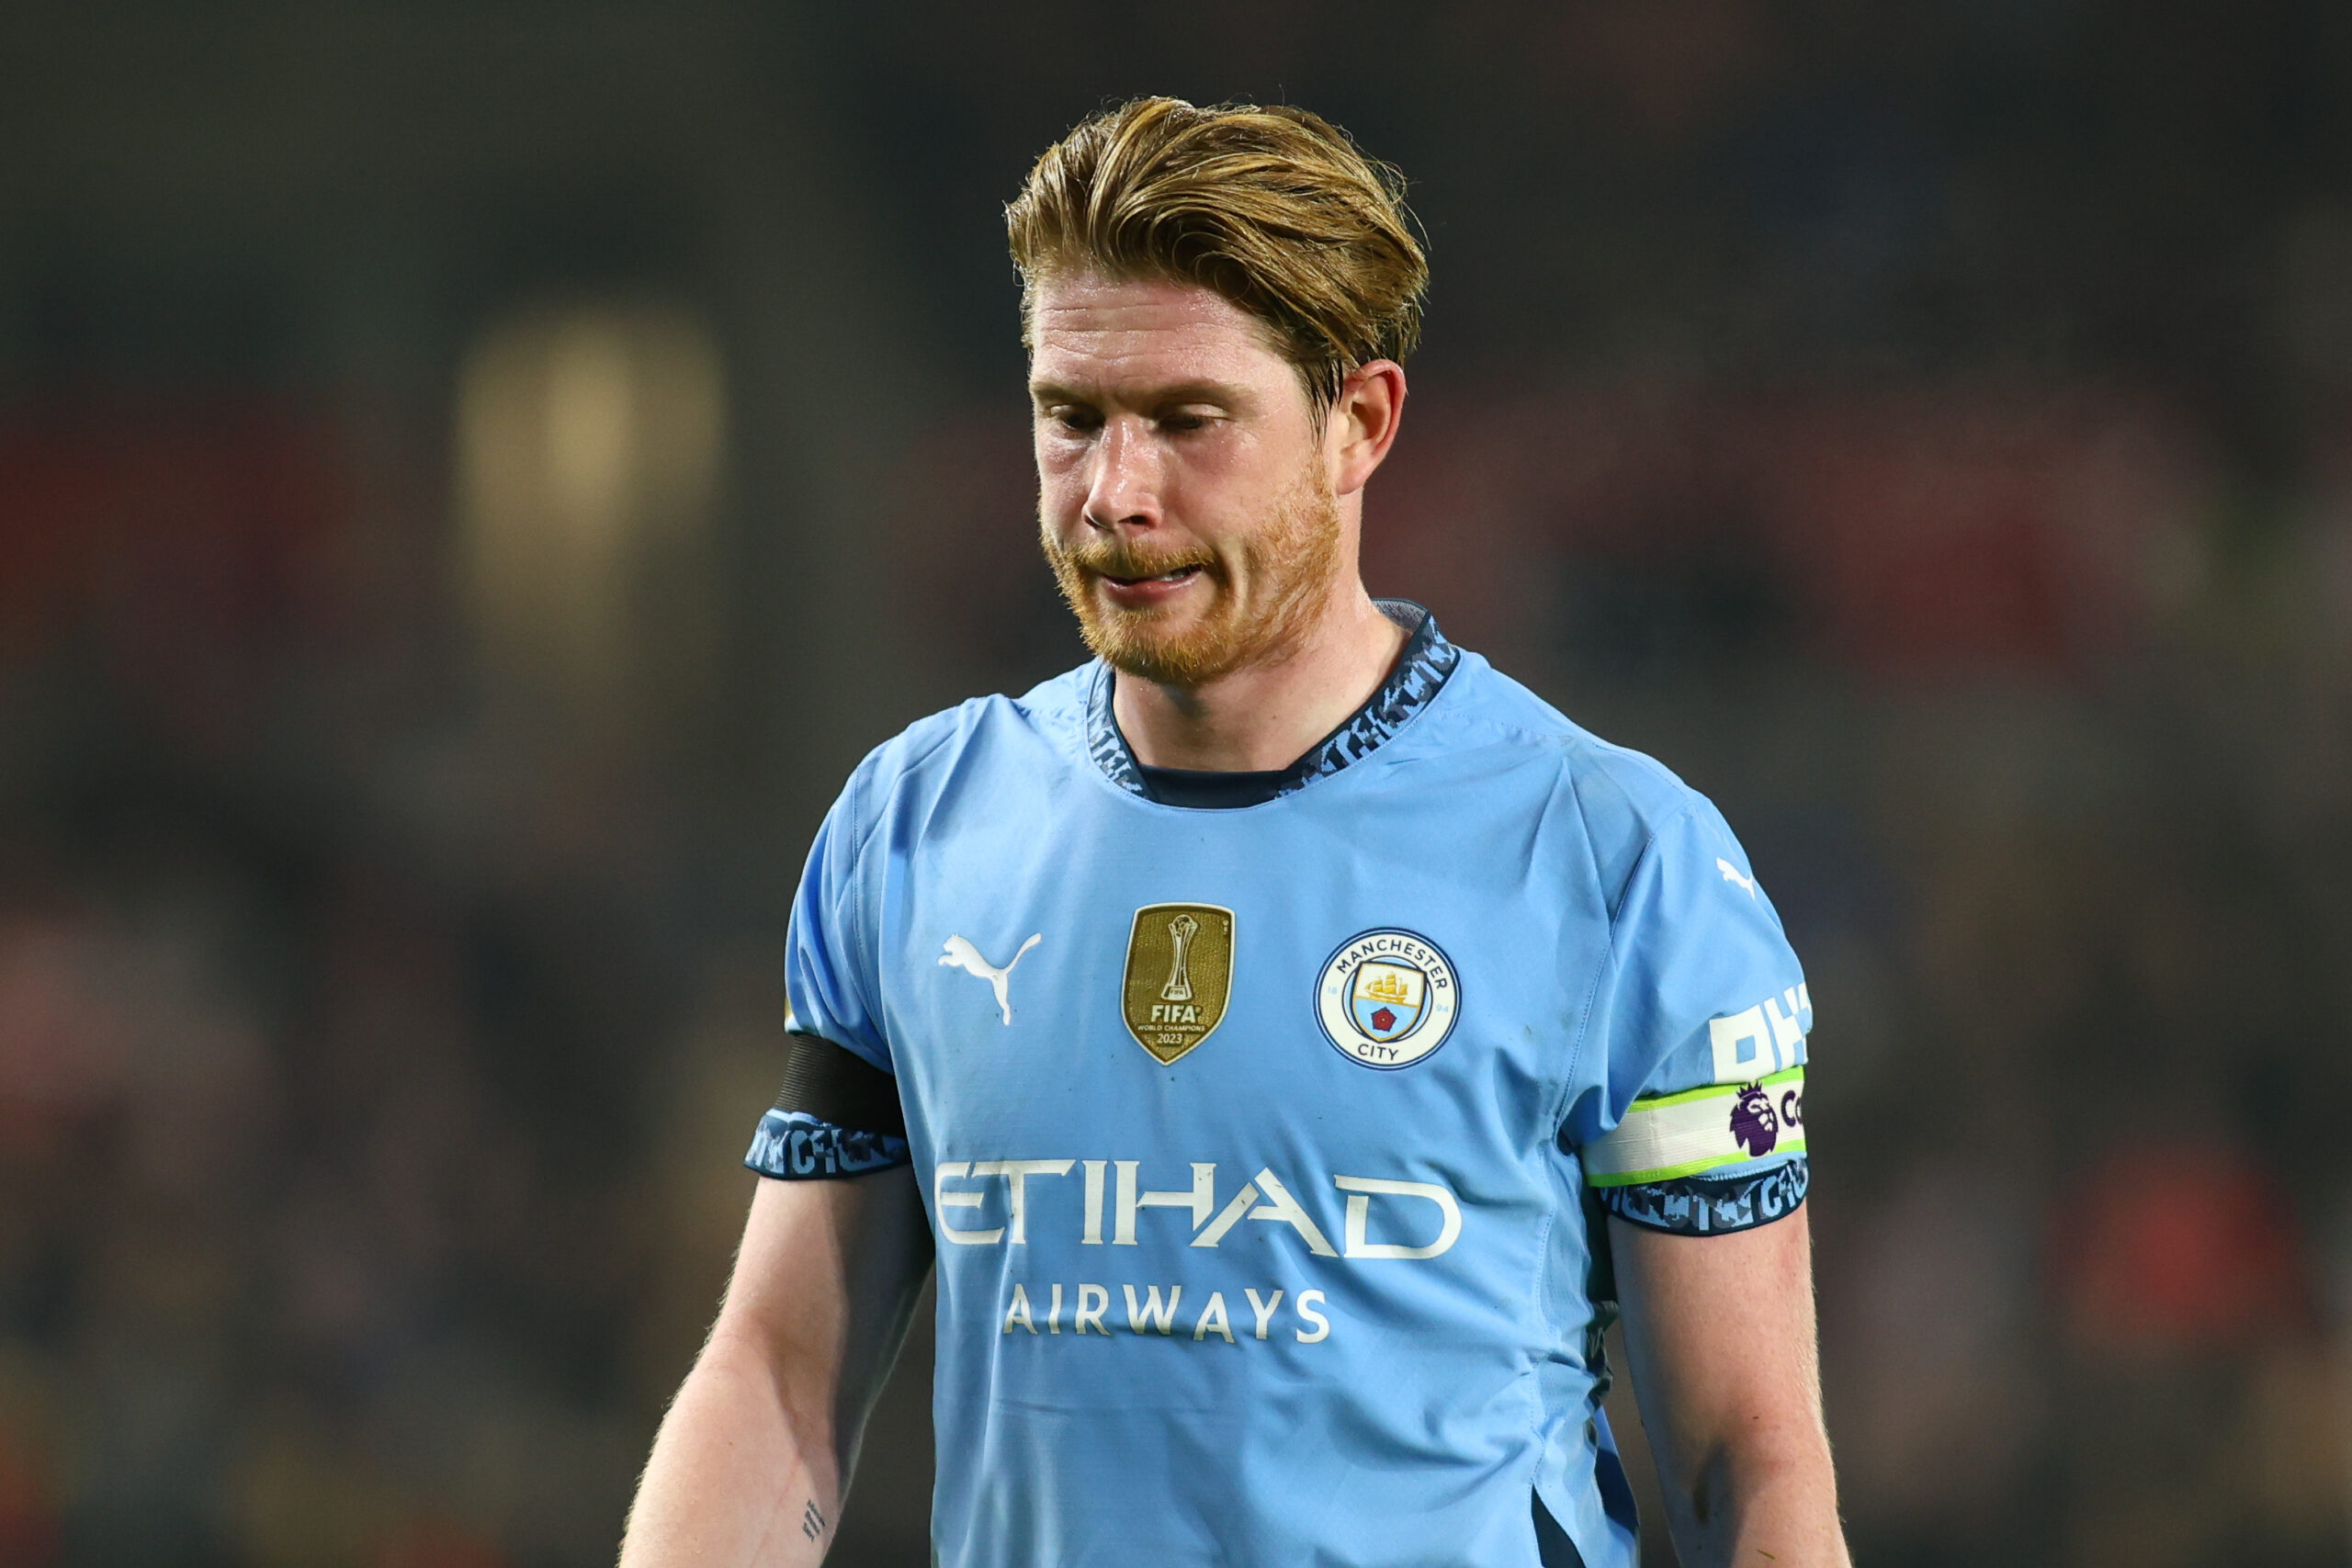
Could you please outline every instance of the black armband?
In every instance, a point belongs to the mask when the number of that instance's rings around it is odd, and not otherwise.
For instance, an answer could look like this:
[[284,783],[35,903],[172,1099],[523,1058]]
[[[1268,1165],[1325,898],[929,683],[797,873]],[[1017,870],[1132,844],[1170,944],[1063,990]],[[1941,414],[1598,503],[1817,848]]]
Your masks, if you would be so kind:
[[895,1077],[871,1065],[855,1053],[815,1034],[796,1032],[787,1035],[788,1045],[783,1083],[774,1107],[778,1111],[804,1113],[844,1129],[904,1140],[906,1130]]
[[757,1173],[777,1179],[812,1179],[862,1174],[909,1164],[911,1157],[895,1078],[845,1048],[813,1034],[790,1034],[784,1080],[775,1105],[763,1118],[743,1163]]

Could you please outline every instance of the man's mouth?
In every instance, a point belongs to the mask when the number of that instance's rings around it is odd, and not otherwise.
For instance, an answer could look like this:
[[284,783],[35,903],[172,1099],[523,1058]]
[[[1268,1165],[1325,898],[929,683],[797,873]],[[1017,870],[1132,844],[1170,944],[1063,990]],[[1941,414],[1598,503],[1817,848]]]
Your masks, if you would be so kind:
[[1176,584],[1188,580],[1204,570],[1199,564],[1182,567],[1168,572],[1148,576],[1123,576],[1108,573],[1102,574],[1107,581],[1124,588],[1131,588],[1149,584]]

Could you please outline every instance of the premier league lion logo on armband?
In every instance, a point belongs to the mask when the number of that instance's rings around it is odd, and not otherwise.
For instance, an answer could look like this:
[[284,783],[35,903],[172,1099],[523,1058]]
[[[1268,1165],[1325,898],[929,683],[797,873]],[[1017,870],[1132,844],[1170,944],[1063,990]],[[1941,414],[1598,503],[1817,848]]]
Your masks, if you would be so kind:
[[1780,1124],[1770,1096],[1760,1083],[1748,1083],[1736,1090],[1730,1120],[1730,1131],[1735,1140],[1747,1149],[1749,1158],[1758,1158],[1771,1152],[1777,1145]]

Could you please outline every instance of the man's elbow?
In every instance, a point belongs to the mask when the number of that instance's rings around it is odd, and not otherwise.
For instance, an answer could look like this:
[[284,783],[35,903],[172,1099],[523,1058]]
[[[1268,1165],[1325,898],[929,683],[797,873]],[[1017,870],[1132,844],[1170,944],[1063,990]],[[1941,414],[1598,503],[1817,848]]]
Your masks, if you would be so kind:
[[[1778,1536],[1797,1521],[1825,1522],[1834,1535],[1836,1513],[1834,1472],[1825,1431],[1817,1421],[1777,1420],[1758,1416],[1727,1427],[1690,1454],[1679,1487],[1670,1488],[1665,1499],[1680,1538],[1722,1547],[1752,1535],[1760,1521],[1770,1521],[1767,1532]],[[1799,1537],[1812,1532],[1800,1527]]]
[[838,1348],[818,1344],[781,1325],[763,1322],[752,1314],[721,1311],[689,1377],[735,1388],[739,1396],[773,1404],[805,1449],[820,1444],[830,1448],[834,1377],[830,1370],[838,1360]]

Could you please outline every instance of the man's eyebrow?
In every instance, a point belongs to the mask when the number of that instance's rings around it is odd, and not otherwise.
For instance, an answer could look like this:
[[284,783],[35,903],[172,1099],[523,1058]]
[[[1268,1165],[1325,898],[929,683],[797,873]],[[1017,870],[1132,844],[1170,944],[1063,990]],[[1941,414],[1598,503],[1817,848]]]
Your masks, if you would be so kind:
[[[1118,399],[1148,408],[1159,408],[1173,403],[1205,402],[1227,406],[1239,406],[1251,400],[1251,395],[1239,385],[1204,379],[1171,383],[1152,389],[1141,397]],[[1080,389],[1050,380],[1032,381],[1028,394],[1038,403],[1068,401],[1091,405],[1104,400],[1099,391]]]
[[1209,380],[1197,380],[1172,384],[1157,389],[1153,401],[1156,406],[1172,403],[1205,402],[1231,407],[1252,400],[1247,389],[1238,385]]

